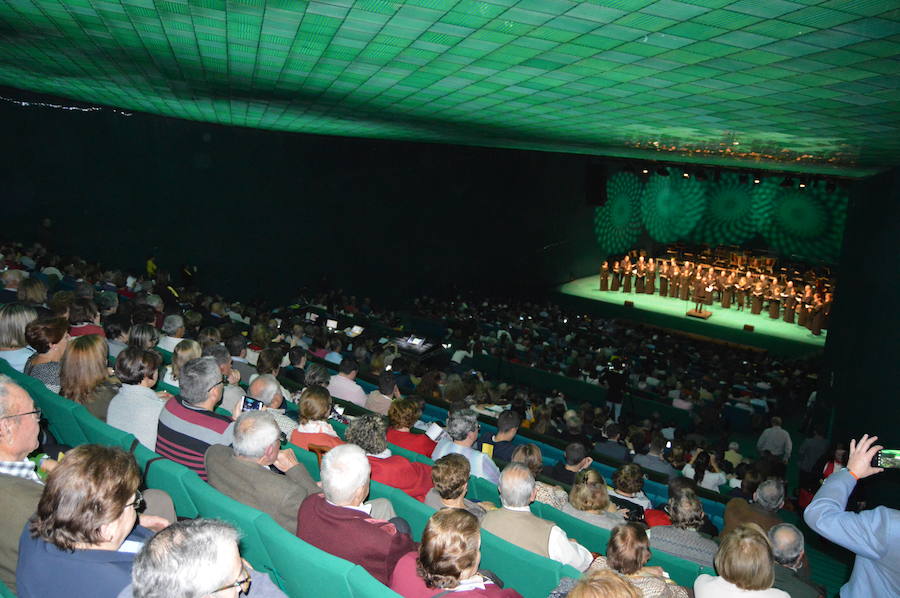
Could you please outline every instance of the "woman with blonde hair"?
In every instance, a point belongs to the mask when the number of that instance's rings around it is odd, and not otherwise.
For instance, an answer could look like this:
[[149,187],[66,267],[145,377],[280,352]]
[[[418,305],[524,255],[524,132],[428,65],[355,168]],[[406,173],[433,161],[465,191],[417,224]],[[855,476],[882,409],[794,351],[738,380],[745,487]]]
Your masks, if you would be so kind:
[[535,479],[535,501],[544,503],[561,510],[568,504],[568,498],[566,492],[560,487],[542,482],[536,479],[542,472],[544,467],[540,448],[534,444],[525,444],[517,446],[511,457],[511,462],[518,462],[524,464],[531,472]]
[[746,523],[737,527],[723,538],[715,558],[715,567],[720,577],[703,574],[697,577],[694,583],[695,598],[790,598],[788,593],[772,587],[774,582],[774,571],[772,550],[766,535],[757,523]]
[[202,353],[201,345],[196,341],[189,339],[183,339],[174,348],[172,355],[172,361],[170,365],[166,367],[163,381],[164,383],[177,388],[179,384],[178,378],[181,370],[187,362],[193,359],[201,357]]
[[597,470],[587,469],[578,473],[570,492],[568,501],[561,510],[566,513],[601,528],[610,530],[625,522],[624,516],[610,500],[606,483],[603,477]]
[[291,443],[308,450],[310,445],[332,448],[344,443],[339,437],[328,420],[330,415],[332,406],[331,397],[327,389],[323,386],[313,385],[304,389],[300,395],[299,410],[299,426],[292,433],[290,439]]
[[60,395],[85,406],[91,413],[102,421],[106,421],[107,410],[110,402],[120,389],[116,380],[111,378],[107,364],[108,354],[108,346],[105,338],[95,335],[83,335],[70,340],[61,360],[60,381]]
[[26,326],[38,317],[35,308],[17,304],[0,305],[0,359],[4,359],[15,370],[23,372],[26,362],[36,351],[28,345],[25,334]]

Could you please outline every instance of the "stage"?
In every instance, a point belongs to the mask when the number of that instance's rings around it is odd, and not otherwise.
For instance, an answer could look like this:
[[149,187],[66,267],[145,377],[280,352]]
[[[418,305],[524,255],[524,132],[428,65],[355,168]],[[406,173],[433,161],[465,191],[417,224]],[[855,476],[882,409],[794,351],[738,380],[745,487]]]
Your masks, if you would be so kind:
[[[823,330],[821,336],[816,336],[804,327],[778,320],[771,319],[765,311],[758,315],[751,314],[749,310],[739,311],[733,306],[729,309],[724,309],[717,303],[702,308],[713,315],[706,320],[685,316],[686,312],[694,307],[694,302],[655,295],[604,291],[599,291],[599,275],[594,275],[567,283],[557,288],[566,306],[602,317],[616,317],[657,326],[715,338],[725,341],[758,347],[785,356],[798,356],[811,354],[822,350],[825,344],[827,332]],[[746,323],[754,327],[753,333],[742,329]],[[624,301],[632,301],[635,307],[624,307]]]

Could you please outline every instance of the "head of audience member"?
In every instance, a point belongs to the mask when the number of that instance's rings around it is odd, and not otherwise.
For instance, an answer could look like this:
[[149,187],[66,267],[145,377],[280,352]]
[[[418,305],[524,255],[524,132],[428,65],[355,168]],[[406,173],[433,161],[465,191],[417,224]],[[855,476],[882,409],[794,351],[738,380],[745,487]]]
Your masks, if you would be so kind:
[[211,327],[207,327],[200,330],[197,336],[197,340],[204,349],[209,345],[219,345],[222,341],[220,332],[217,328]]
[[513,462],[506,466],[500,476],[499,490],[502,506],[509,508],[515,508],[528,507],[534,499],[536,490],[534,477],[530,469],[523,463]]
[[153,294],[148,294],[143,300],[144,304],[151,307],[154,311],[158,313],[162,313],[165,307],[162,299],[159,295]]
[[47,287],[41,280],[34,278],[25,278],[19,285],[17,291],[17,301],[23,304],[33,306],[43,306],[47,300]]
[[567,598],[641,598],[642,594],[639,589],[617,573],[609,569],[605,570],[588,570],[569,593]]
[[0,461],[9,462],[20,462],[38,447],[40,411],[36,409],[32,400],[26,391],[14,383],[10,377],[0,374]]
[[355,359],[351,357],[347,357],[343,359],[338,367],[338,374],[354,381],[358,373],[359,366]]
[[39,318],[28,323],[25,330],[26,342],[38,353],[44,355],[51,361],[59,361],[62,357],[67,346],[69,338],[68,332],[69,326],[68,322],[62,318]]
[[330,375],[326,367],[320,364],[314,363],[308,365],[305,371],[305,384],[308,386],[317,386],[328,387],[330,380]]
[[771,546],[775,563],[790,569],[796,570],[802,567],[805,552],[804,545],[804,537],[801,531],[794,525],[787,523],[779,523],[768,529],[767,536]]
[[98,386],[109,378],[108,359],[108,344],[105,338],[98,335],[91,334],[77,337],[69,341],[60,363],[60,395],[81,404],[89,402],[93,392]]
[[327,421],[331,412],[332,403],[330,394],[325,386],[307,386],[301,393],[299,401],[299,423],[302,424],[319,421]]
[[607,563],[610,568],[626,576],[638,573],[649,560],[651,555],[649,539],[644,527],[637,523],[630,522],[615,527],[612,531],[608,542],[606,555]]
[[233,362],[232,357],[224,346],[217,344],[201,344],[202,348],[202,357],[210,357],[214,359],[220,370],[221,375],[226,378],[232,376],[232,372],[236,372],[233,368]]
[[301,369],[305,368],[307,361],[307,350],[302,346],[298,345],[290,348],[288,351],[288,359],[291,366]]
[[48,303],[48,306],[54,314],[59,317],[65,317],[68,321],[70,307],[75,298],[73,293],[70,291],[58,291],[53,294]]
[[385,419],[381,416],[377,414],[364,414],[351,421],[346,430],[346,434],[345,441],[359,446],[365,450],[367,454],[374,455],[378,455],[384,452],[387,448],[387,442],[386,437],[387,425]]
[[784,486],[780,481],[774,480],[767,480],[760,483],[753,495],[753,502],[763,509],[772,512],[778,511],[784,504]]
[[157,313],[153,307],[139,302],[138,304],[134,305],[131,314],[131,321],[132,325],[145,324],[155,326],[157,322]]
[[604,434],[609,441],[613,442],[617,442],[621,439],[622,431],[621,426],[615,423],[609,423],[604,429]]
[[468,460],[459,453],[450,453],[436,460],[432,468],[432,480],[434,489],[439,495],[443,503],[447,506],[458,508],[464,508],[464,498],[467,491],[471,468]]
[[112,291],[103,291],[96,297],[96,302],[101,315],[101,319],[117,312],[119,304],[118,295]]
[[693,460],[692,465],[694,472],[693,478],[698,484],[702,482],[706,472],[710,469],[711,459],[710,454],[706,451],[700,451]]
[[259,354],[257,361],[256,369],[259,374],[270,374],[276,377],[279,375],[283,354],[279,348],[271,347],[262,350]]
[[497,432],[494,438],[498,441],[512,441],[517,435],[522,419],[521,414],[517,411],[509,409],[504,411],[498,416],[497,425]]
[[25,280],[25,272],[21,270],[8,269],[1,273],[0,274],[0,280],[2,282],[4,289],[11,290],[17,290],[22,281]]
[[515,462],[520,463],[526,466],[535,478],[543,472],[544,465],[540,448],[535,444],[524,444],[516,447],[511,456],[511,462]]
[[369,486],[371,467],[364,449],[354,444],[343,444],[331,449],[323,456],[321,466],[321,486],[328,502],[338,506],[360,506],[369,492]]
[[138,490],[140,483],[140,473],[133,456],[120,448],[90,444],[72,448],[49,476],[35,514],[29,522],[30,534],[64,551],[70,551],[77,548],[116,551],[135,525],[142,500]]
[[279,409],[284,402],[284,398],[280,384],[274,376],[270,374],[263,374],[255,378],[248,388],[248,396],[261,401],[266,409]]
[[476,517],[463,509],[441,509],[430,516],[423,533],[416,565],[417,574],[421,577],[428,588],[449,589],[458,587],[460,582],[476,576],[481,558],[480,547],[481,541],[479,524]]
[[179,380],[180,392],[180,398],[187,403],[199,408],[212,411],[221,400],[225,382],[218,365],[212,357],[202,357],[187,362],[182,369]]
[[740,489],[742,494],[746,497],[753,497],[762,481],[762,476],[756,469],[751,467],[746,470],[741,480],[741,484]]
[[87,324],[99,324],[100,320],[100,316],[98,308],[92,299],[84,298],[75,298],[69,308],[69,321],[72,326]]
[[566,469],[577,472],[583,470],[591,464],[592,460],[588,457],[586,448],[583,443],[579,442],[568,443],[565,449],[565,461]]
[[173,351],[171,364],[172,370],[172,378],[178,380],[181,370],[188,361],[198,358],[202,356],[202,350],[200,344],[194,340],[184,339],[175,346]]
[[183,338],[185,333],[185,325],[183,317],[177,314],[172,314],[165,317],[162,326],[162,332],[167,336],[175,338]]
[[120,343],[127,344],[130,325],[125,317],[118,315],[111,315],[106,318],[103,323],[104,332],[108,341],[115,341]]
[[270,343],[273,337],[272,333],[268,326],[262,323],[257,323],[251,327],[250,336],[249,334],[250,341],[255,347],[264,348]]
[[616,491],[624,496],[630,496],[641,492],[644,483],[643,472],[640,466],[632,463],[622,465],[622,466],[614,472],[612,477],[613,481],[613,486]]
[[447,420],[446,431],[449,436],[456,444],[467,447],[471,447],[477,439],[480,426],[478,422],[476,413],[470,409],[459,409],[450,413]]
[[160,330],[149,324],[135,324],[129,329],[128,338],[128,345],[142,348],[148,350],[153,349],[158,344],[160,337]]
[[771,588],[774,582],[773,554],[765,532],[755,523],[744,523],[723,537],[714,560],[716,570],[722,578],[743,590],[756,591]]
[[234,455],[240,459],[250,461],[268,467],[276,462],[280,449],[281,432],[273,415],[265,411],[248,411],[243,413],[237,418],[234,429],[234,437],[232,446]]
[[378,377],[378,383],[379,391],[383,396],[391,398],[399,398],[400,396],[394,374],[389,371],[383,371]]
[[153,388],[157,381],[159,368],[162,361],[161,355],[155,351],[128,346],[117,356],[114,367],[116,376],[123,384],[143,386],[147,388]]
[[606,483],[603,477],[596,469],[585,469],[577,474],[574,482],[569,493],[569,503],[577,510],[595,514],[616,511],[616,507],[610,500]]
[[212,315],[222,318],[226,317],[226,306],[223,302],[217,301],[211,304],[209,310]]
[[238,548],[239,534],[231,524],[213,519],[194,519],[175,523],[153,536],[135,557],[132,569],[132,593],[134,598],[198,598],[209,596],[228,598],[238,598],[240,592],[244,594],[250,591],[251,576],[243,562]]
[[391,428],[398,431],[408,432],[415,424],[421,415],[421,409],[416,401],[408,399],[400,399],[392,402],[388,410],[388,419]]
[[231,356],[242,359],[246,358],[248,342],[244,336],[240,335],[232,335],[225,342],[225,346]]
[[694,491],[685,488],[676,495],[670,495],[667,504],[667,510],[671,520],[671,524],[677,528],[691,530],[699,530],[703,524],[705,517],[701,502]]
[[648,447],[648,455],[656,457],[661,458],[666,445],[666,439],[661,435],[657,434],[653,436]]
[[0,349],[21,349],[27,345],[27,340],[25,334],[26,327],[28,323],[38,318],[36,310],[32,307],[19,304],[7,304],[0,307]]

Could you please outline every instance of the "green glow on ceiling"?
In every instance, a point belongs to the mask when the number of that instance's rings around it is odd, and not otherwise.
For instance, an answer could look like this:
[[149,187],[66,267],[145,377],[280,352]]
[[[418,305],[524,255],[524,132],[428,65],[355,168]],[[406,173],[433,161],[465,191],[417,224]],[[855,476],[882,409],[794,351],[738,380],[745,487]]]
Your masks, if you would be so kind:
[[214,123],[307,133],[508,147],[860,176],[900,163],[900,7],[896,0],[412,0],[406,1],[368,0],[0,0],[0,84],[133,110]]

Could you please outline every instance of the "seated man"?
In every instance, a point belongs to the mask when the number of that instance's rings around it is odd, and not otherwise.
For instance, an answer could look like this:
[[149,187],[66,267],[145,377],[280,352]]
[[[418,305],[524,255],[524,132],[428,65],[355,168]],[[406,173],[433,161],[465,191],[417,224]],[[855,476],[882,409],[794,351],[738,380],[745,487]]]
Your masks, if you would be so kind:
[[233,367],[233,360],[227,349],[223,346],[218,344],[208,344],[203,346],[202,353],[202,357],[210,357],[214,358],[225,381],[222,400],[220,406],[227,411],[232,413],[239,408],[239,404],[244,395],[244,390],[239,384],[241,377],[240,372]]
[[371,506],[362,502],[369,493],[370,466],[364,450],[356,445],[347,444],[334,447],[323,457],[321,467],[321,484],[324,494],[311,494],[299,508],[297,537],[331,554],[362,566],[381,583],[388,584],[397,561],[405,554],[416,549],[416,545],[407,533],[399,531],[395,522],[378,518]]
[[156,452],[162,456],[184,465],[196,472],[202,479],[207,480],[204,455],[209,447],[214,444],[232,445],[233,423],[230,417],[218,414],[213,411],[222,398],[224,381],[216,361],[208,356],[187,361],[180,374],[180,396],[170,399],[159,415]]
[[511,461],[511,456],[515,446],[512,441],[516,436],[522,420],[521,416],[518,411],[510,410],[506,410],[499,415],[497,421],[497,433],[493,435],[486,434],[482,437],[481,442],[482,446],[488,444],[493,447],[492,452],[493,457],[507,462]]
[[175,346],[182,341],[185,333],[185,326],[183,317],[176,314],[172,314],[165,317],[162,327],[163,334],[157,344],[157,347],[169,352],[174,352]]
[[774,561],[774,582],[773,587],[785,591],[793,598],[825,598],[825,592],[801,577],[798,573],[803,567],[805,553],[804,544],[804,537],[801,531],[792,524],[781,523],[775,525],[769,529],[767,534],[771,545]]
[[133,598],[201,596],[226,596],[226,590],[240,589],[242,595],[272,598],[286,597],[284,593],[273,583],[267,574],[247,569],[246,562],[241,559],[238,546],[239,534],[231,524],[211,519],[181,520],[152,537],[135,557],[132,566],[132,583],[119,594],[118,598]]
[[657,435],[651,440],[647,454],[639,454],[634,456],[633,462],[646,470],[652,471],[666,475],[668,479],[678,477],[682,474],[669,464],[662,456],[666,443],[665,437]]
[[584,444],[577,442],[566,445],[564,460],[559,461],[550,469],[546,471],[546,475],[558,481],[568,485],[574,484],[577,473],[587,468],[593,463],[593,459],[587,455],[587,451]]
[[[262,409],[272,414],[281,432],[288,437],[297,427],[297,422],[286,416],[281,408],[285,400],[282,392],[282,388],[276,377],[268,373],[255,378],[248,388],[246,395],[263,403]],[[232,412],[233,417],[240,412],[240,405],[237,410]]]
[[[307,496],[321,491],[305,468],[300,466],[292,449],[280,450],[280,431],[270,411],[250,411],[240,415],[235,424],[233,446],[213,445],[206,452],[205,461],[209,483],[224,494],[242,503],[267,513],[289,532],[294,533],[297,529],[297,515],[300,505]],[[271,465],[286,475],[280,475],[272,471]]]
[[366,400],[366,395],[361,386],[355,382],[358,372],[359,366],[355,359],[348,357],[343,359],[338,368],[338,374],[331,377],[328,386],[328,390],[332,397],[344,400],[365,408]]
[[429,490],[423,503],[435,509],[450,508],[457,508],[467,510],[481,520],[488,510],[493,510],[497,507],[488,502],[476,503],[465,498],[467,492],[470,473],[470,467],[466,458],[459,454],[451,453],[437,460],[431,470],[433,488]]
[[236,335],[229,338],[225,341],[225,346],[231,356],[233,368],[237,370],[242,380],[249,380],[253,375],[257,374],[256,368],[247,361],[248,343],[247,338],[241,335]]
[[380,374],[378,380],[379,387],[371,391],[367,396],[365,408],[373,412],[386,416],[394,399],[398,399],[402,398],[400,394],[393,375],[390,371],[385,371]]
[[502,508],[487,513],[482,520],[483,529],[509,542],[534,553],[574,567],[580,571],[585,571],[594,559],[591,553],[578,543],[569,540],[565,532],[552,522],[538,518],[531,513],[529,506],[535,497],[535,481],[529,469],[523,464],[513,462],[505,468],[501,477],[499,486]]
[[471,448],[477,439],[479,426],[475,412],[469,409],[462,409],[450,413],[447,420],[446,435],[442,436],[431,455],[432,460],[436,460],[447,454],[454,453],[462,454],[469,461],[472,475],[486,479],[495,484],[499,483],[500,473],[498,468],[488,455]]
[[622,434],[621,426],[615,423],[610,423],[604,429],[605,441],[600,441],[595,444],[594,451],[627,464],[631,459],[630,454],[627,447],[620,442]]
[[723,537],[732,530],[743,523],[753,522],[758,524],[765,531],[784,520],[776,513],[784,505],[784,487],[781,482],[774,480],[766,480],[760,484],[754,493],[752,503],[740,498],[735,498],[729,501],[726,505],[724,516],[724,526],[722,532]]

